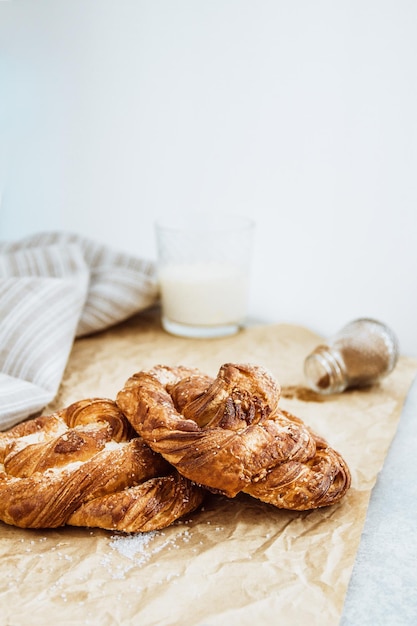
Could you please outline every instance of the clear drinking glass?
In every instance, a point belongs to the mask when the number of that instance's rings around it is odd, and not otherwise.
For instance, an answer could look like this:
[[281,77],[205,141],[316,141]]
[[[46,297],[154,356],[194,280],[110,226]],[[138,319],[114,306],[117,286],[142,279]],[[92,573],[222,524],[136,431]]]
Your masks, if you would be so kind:
[[158,276],[160,289],[162,310],[162,324],[165,330],[179,336],[204,338],[230,335],[236,333],[241,326],[247,313],[250,268],[254,226],[254,222],[247,218],[233,216],[189,215],[156,221],[156,232],[158,256]]

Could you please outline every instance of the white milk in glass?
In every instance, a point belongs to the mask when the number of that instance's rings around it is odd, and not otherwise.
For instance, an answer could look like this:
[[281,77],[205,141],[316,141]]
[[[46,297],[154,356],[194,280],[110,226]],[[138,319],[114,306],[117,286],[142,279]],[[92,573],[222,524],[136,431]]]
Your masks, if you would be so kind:
[[202,262],[190,264],[175,264],[162,267],[159,271],[159,278],[164,316],[174,323],[195,326],[209,326],[233,324],[239,323],[243,318],[246,312],[248,288],[248,276],[242,268],[226,262]]

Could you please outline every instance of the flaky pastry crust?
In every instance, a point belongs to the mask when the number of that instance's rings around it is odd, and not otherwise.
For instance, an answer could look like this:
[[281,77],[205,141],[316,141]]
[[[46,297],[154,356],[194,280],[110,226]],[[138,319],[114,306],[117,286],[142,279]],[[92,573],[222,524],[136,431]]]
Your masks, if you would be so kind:
[[248,364],[223,364],[215,380],[194,369],[160,366],[134,374],[117,395],[117,403],[135,429],[152,449],[160,454],[184,476],[209,489],[233,497],[241,491],[281,508],[299,510],[308,510],[337,503],[350,487],[350,472],[343,458],[298,418],[279,408],[280,386],[264,368]]
[[10,430],[0,434],[0,520],[24,528],[50,528],[65,525],[95,527],[128,532],[147,531],[163,528],[198,507],[203,498],[203,490],[183,477],[158,454],[151,450],[134,431],[124,415],[112,400],[94,398],[80,401],[55,414],[23,422]]

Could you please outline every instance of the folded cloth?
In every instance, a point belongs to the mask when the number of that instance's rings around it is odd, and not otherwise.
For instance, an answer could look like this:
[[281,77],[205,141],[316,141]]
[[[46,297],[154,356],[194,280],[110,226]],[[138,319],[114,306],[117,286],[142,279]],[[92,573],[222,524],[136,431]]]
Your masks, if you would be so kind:
[[102,245],[74,234],[52,232],[38,234],[16,242],[0,242],[0,429],[6,429],[43,409],[56,395],[75,338],[105,329],[154,304],[159,298],[154,266],[151,262],[113,251]]

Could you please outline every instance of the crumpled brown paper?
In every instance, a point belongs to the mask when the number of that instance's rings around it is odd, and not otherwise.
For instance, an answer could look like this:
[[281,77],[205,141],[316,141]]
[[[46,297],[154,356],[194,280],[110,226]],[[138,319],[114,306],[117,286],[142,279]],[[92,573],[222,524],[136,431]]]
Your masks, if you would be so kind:
[[287,325],[269,325],[247,329],[232,337],[213,340],[189,340],[168,336],[160,327],[158,316],[152,310],[99,335],[76,341],[58,396],[45,414],[79,399],[96,396],[113,398],[133,372],[158,364],[194,366],[214,376],[224,362],[252,362],[268,367],[284,388],[280,405],[302,418],[344,456],[352,471],[352,488],[338,505],[309,512],[282,511],[244,495],[231,499],[210,495],[201,510],[165,530],[150,533],[123,535],[97,529],[65,528],[49,530],[24,530],[0,524],[0,564],[1,624],[10,625],[78,624],[169,626],[233,626],[282,624],[338,625],[372,489],[396,430],[402,406],[417,369],[417,360],[401,357],[394,372],[376,387],[323,398],[306,390],[302,371],[304,358],[321,338],[305,328]]

